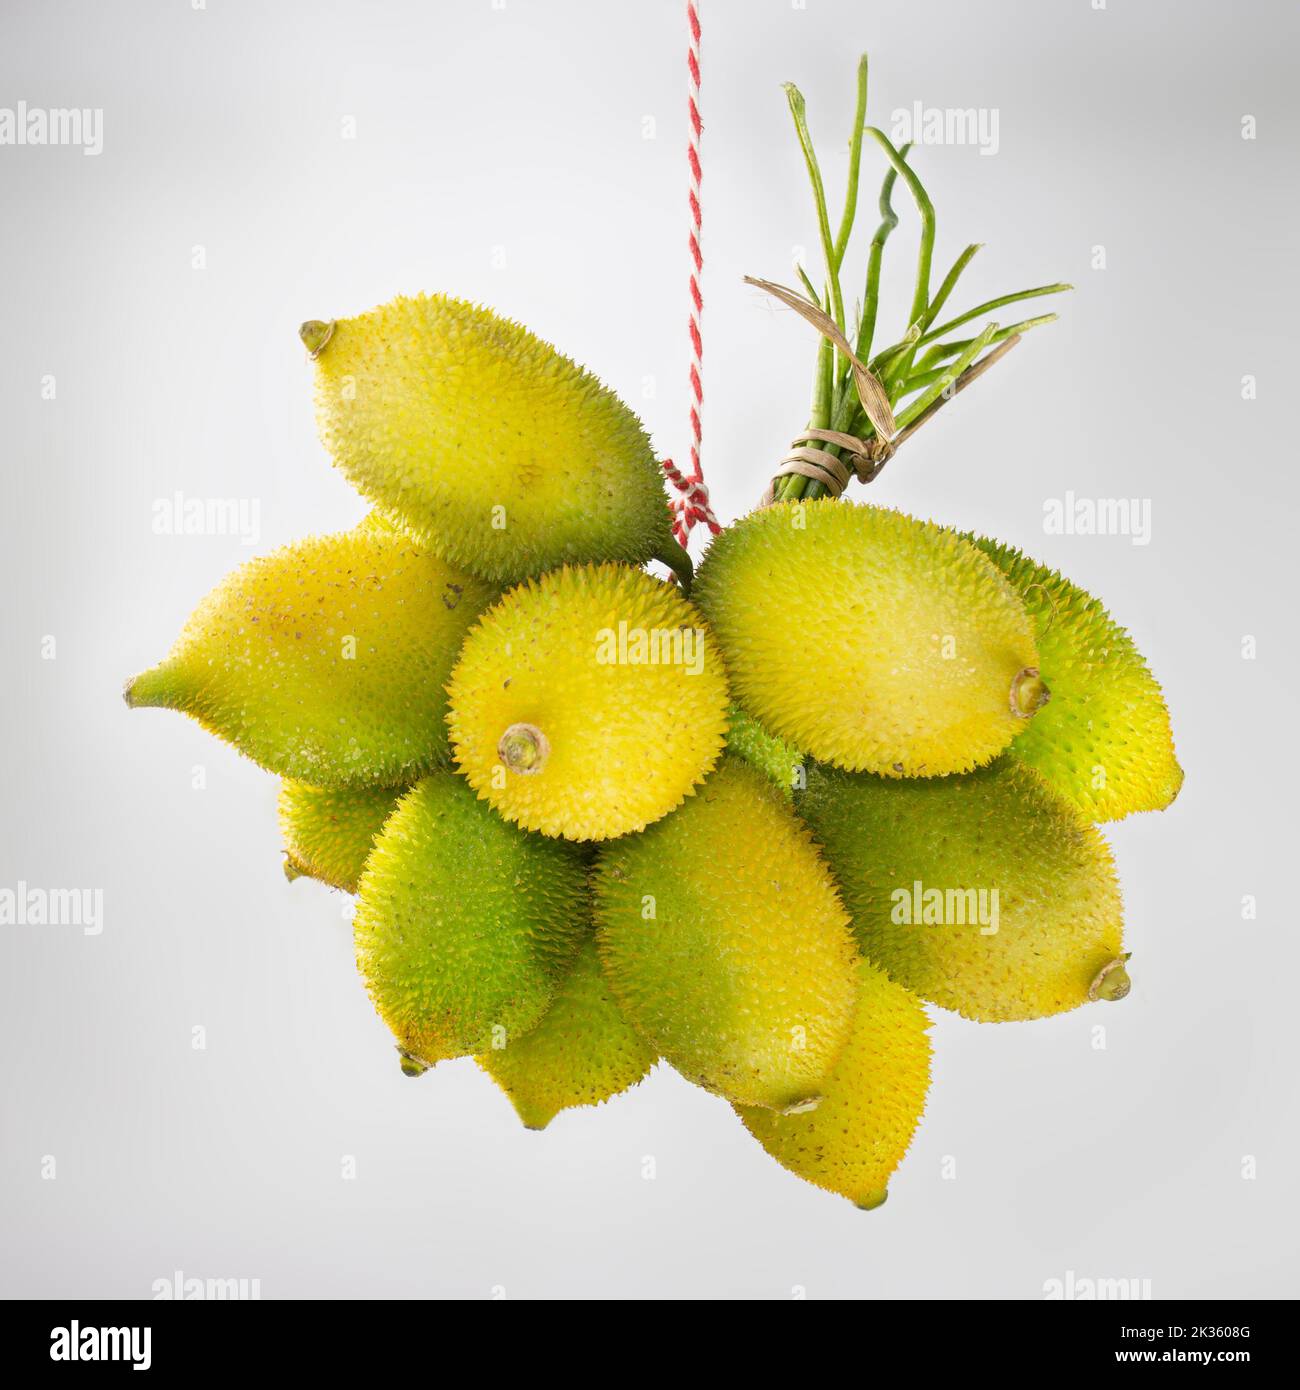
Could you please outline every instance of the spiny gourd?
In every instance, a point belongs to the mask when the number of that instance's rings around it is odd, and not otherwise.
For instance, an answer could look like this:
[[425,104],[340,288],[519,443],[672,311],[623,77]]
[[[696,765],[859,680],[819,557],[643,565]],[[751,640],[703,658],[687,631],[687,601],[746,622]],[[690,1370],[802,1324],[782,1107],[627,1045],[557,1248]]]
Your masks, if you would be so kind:
[[843,894],[864,954],[919,997],[978,1021],[1009,1021],[1043,1017],[1069,1010],[1093,998],[1120,999],[1129,989],[1122,948],[1122,908],[1112,857],[1102,837],[1032,769],[1010,757],[960,778],[896,780],[814,766],[795,806],[822,846]]
[[448,756],[443,687],[469,625],[499,590],[457,570],[403,536],[356,530],[290,544],[233,572],[195,609],[168,658],[126,685],[127,704],[181,710],[272,772],[319,787],[395,786],[409,783]]
[[693,591],[722,648],[737,700],[771,732],[824,762],[893,777],[935,777],[984,765],[1004,749],[1046,698],[1029,618],[1003,576],[978,549],[949,531],[890,510],[824,499],[769,507],[744,518],[713,541]]
[[903,1159],[923,1112],[929,1081],[931,1050],[927,1033],[930,1024],[916,997],[866,960],[858,969],[858,996],[850,1039],[822,1084],[821,1103],[809,1113],[785,1115],[757,1107],[736,1107],[743,1123],[774,1159],[806,1181],[841,1195],[867,1210],[885,1202],[889,1178]]
[[1039,771],[1091,821],[1116,820],[1134,812],[1164,809],[1175,799],[1184,777],[1175,755],[1169,714],[1161,690],[1128,633],[1113,620],[1099,600],[1011,546],[981,537],[974,542],[1010,580],[1036,625],[1040,670],[1052,693],[1052,701],[1012,742],[1013,753]]
[[825,1077],[848,1037],[856,991],[857,955],[848,920],[826,866],[806,830],[765,775],[730,754],[693,799],[642,834],[609,844],[599,855],[594,883],[599,950],[617,1001],[650,1044],[685,1077],[738,1103],[788,1110],[816,1103]]
[[578,840],[603,840],[641,829],[678,805],[714,765],[726,734],[728,693],[721,661],[700,616],[675,587],[625,565],[563,567],[511,590],[470,632],[448,686],[451,739],[456,761],[471,785],[502,815],[525,828]]
[[278,814],[285,847],[285,873],[291,879],[303,876],[315,878],[351,894],[355,891],[373,844],[406,788],[320,788],[285,779],[282,783],[278,803]]
[[368,499],[397,516],[413,535],[459,568],[506,584],[562,564],[615,559],[639,565],[657,557],[675,565],[690,564],[672,539],[663,481],[647,436],[636,416],[596,378],[519,325],[469,303],[442,295],[404,296],[357,317],[305,323],[299,333],[314,358],[319,431],[335,463]]
[[438,771],[422,781],[403,798],[376,841],[360,882],[354,929],[358,965],[375,1006],[396,1037],[406,1070],[416,1073],[444,1058],[481,1053],[539,1024],[581,946],[588,918],[587,867],[577,846],[526,834],[500,819],[454,773]]
[[543,1129],[562,1109],[596,1105],[640,1082],[656,1061],[655,1053],[626,1020],[614,999],[600,964],[593,935],[588,935],[541,1022],[525,1034],[503,1039],[503,1045],[482,1054],[478,1060],[510,1100],[526,1128]]

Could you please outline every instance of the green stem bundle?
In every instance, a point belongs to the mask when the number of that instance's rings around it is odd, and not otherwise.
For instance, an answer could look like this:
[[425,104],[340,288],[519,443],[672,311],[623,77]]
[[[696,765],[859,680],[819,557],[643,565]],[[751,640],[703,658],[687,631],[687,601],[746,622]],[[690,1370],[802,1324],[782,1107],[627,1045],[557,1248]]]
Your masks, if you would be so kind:
[[[926,413],[967,367],[979,367],[981,353],[1057,317],[1049,313],[1005,327],[990,322],[975,338],[944,340],[953,330],[1008,305],[1072,288],[1060,283],[1010,293],[985,302],[935,327],[934,323],[980,245],[967,245],[932,296],[930,286],[936,230],[935,206],[908,160],[910,144],[897,149],[881,130],[865,125],[869,62],[864,54],[858,64],[854,125],[850,137],[846,197],[837,232],[833,236],[824,183],[808,125],[805,99],[797,87],[786,83],[785,90],[812,189],[825,269],[824,290],[818,292],[803,265],[796,268],[807,295],[848,337],[842,283],[843,265],[856,217],[864,135],[880,148],[888,164],[879,196],[880,220],[869,245],[865,286],[853,349],[884,387],[900,431]],[[910,194],[919,216],[920,233],[909,322],[903,336],[873,357],[885,246],[899,219],[892,206],[892,194],[900,177]],[[877,433],[858,395],[851,360],[824,337],[819,344],[808,428],[841,431],[868,442]],[[825,483],[798,475],[778,477],[773,490],[774,501],[810,499],[827,494]],[[842,451],[834,444],[824,444],[825,451],[837,458]]]

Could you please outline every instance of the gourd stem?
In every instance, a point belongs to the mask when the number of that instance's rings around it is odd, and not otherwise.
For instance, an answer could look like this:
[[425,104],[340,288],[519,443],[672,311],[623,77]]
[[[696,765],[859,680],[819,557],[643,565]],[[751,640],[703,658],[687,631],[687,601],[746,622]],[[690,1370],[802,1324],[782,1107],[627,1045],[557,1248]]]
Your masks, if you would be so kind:
[[693,582],[694,572],[693,563],[689,554],[674,538],[670,536],[653,558],[666,565],[673,573],[683,594],[689,596]]
[[[977,337],[940,342],[947,333],[1004,306],[1073,288],[1063,282],[1020,291],[992,299],[935,327],[934,323],[981,244],[964,247],[932,296],[930,286],[936,228],[935,208],[923,184],[908,162],[911,144],[896,148],[882,130],[865,124],[869,61],[864,53],[858,63],[854,124],[850,139],[846,198],[836,234],[832,237],[824,183],[808,125],[805,98],[793,83],[784,87],[810,182],[826,271],[825,290],[819,294],[802,265],[796,268],[806,293],[847,337],[841,274],[855,222],[864,134],[870,136],[883,152],[888,165],[879,194],[880,221],[869,244],[864,295],[855,327],[854,355],[868,366],[885,390],[900,431],[925,416],[989,345],[1003,343],[1029,328],[1053,321],[1055,314],[1041,315],[1004,328],[989,322]],[[892,205],[893,192],[900,176],[913,198],[921,225],[908,329],[899,340],[871,356],[877,325],[885,244],[900,220]],[[861,403],[849,356],[824,337],[820,338],[808,428],[841,432],[867,441],[877,433]],[[778,476],[771,491],[775,501],[811,500],[828,495],[827,484],[798,474]],[[817,446],[837,460],[844,451],[834,443],[823,442]]]

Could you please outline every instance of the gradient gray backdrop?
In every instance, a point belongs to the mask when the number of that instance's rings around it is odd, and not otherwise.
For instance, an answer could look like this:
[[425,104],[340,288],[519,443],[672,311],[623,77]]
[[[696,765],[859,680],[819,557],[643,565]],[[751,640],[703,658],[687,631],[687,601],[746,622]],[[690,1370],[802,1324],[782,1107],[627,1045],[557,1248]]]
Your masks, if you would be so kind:
[[[1135,635],[1168,693],[1187,784],[1173,810],[1114,826],[1137,983],[1127,1002],[1031,1024],[982,1027],[937,1014],[935,1080],[924,1123],[884,1209],[867,1216],[787,1175],[754,1145],[725,1106],[662,1069],[632,1094],[529,1134],[470,1060],[407,1081],[356,977],[343,897],[282,876],[271,779],[177,715],[124,709],[121,681],[163,654],[192,605],[230,568],[284,540],[353,523],[364,510],[317,443],[299,321],[359,312],[400,292],[446,289],[496,305],[591,365],[641,411],[661,451],[683,457],[686,439],[684,17],[678,1],[445,0],[441,3],[6,3],[0,21],[0,105],[102,107],[104,150],[0,147],[0,390],[4,768],[0,886],[102,887],[105,929],[0,928],[2,1292],[143,1297],[169,1275],[259,1278],[263,1296],[1040,1297],[1052,1278],[1149,1278],[1155,1296],[1297,1295],[1296,539],[1296,5],[1145,0],[876,3],[705,0],[706,467],[724,519],[748,509],[806,412],[813,334],[740,283],[745,272],[789,280],[792,248],[817,242],[780,81],[801,83],[834,195],[841,189],[856,52],[872,52],[871,119],[908,105],[998,108],[1000,151],[927,147],[916,158],[939,207],[938,267],[970,240],[986,242],[962,298],[1063,278],[1077,283],[1059,324],[1040,331],[909,445],[874,487],[874,499],[1012,540],[1099,593]],[[261,500],[260,542],[153,534],[153,502],[176,492]],[[1043,503],[1066,494],[1151,499],[1153,538],[1045,536]],[[901,197],[884,330],[901,327],[915,243],[915,214]],[[881,164],[867,151],[866,230]]]

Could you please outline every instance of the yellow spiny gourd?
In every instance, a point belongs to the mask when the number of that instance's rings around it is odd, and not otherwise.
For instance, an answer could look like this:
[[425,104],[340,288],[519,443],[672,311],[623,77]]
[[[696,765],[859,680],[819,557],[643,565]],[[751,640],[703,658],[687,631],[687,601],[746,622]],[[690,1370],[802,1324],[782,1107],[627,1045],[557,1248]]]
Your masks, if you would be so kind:
[[195,610],[166,661],[130,681],[124,694],[128,705],[180,709],[273,773],[321,787],[397,786],[409,783],[447,757],[445,683],[469,625],[498,592],[493,586],[458,572],[402,535],[358,530],[297,542],[246,564],[227,577]]
[[1164,809],[1175,799],[1184,777],[1175,755],[1169,714],[1161,690],[1129,634],[1112,619],[1101,602],[1056,573],[1010,546],[980,538],[975,543],[1010,580],[1036,625],[1041,674],[1052,690],[1052,702],[1012,741],[1012,752],[1039,771],[1091,821],[1110,821],[1134,812]]
[[863,1210],[883,1204],[890,1177],[904,1157],[923,1112],[930,1074],[929,1022],[917,998],[868,961],[859,965],[858,997],[850,1039],[823,1082],[821,1103],[809,1113],[785,1115],[757,1107],[736,1107],[747,1129],[780,1164],[809,1182],[846,1197]]
[[481,1054],[478,1060],[510,1100],[525,1127],[542,1130],[562,1109],[597,1105],[640,1081],[656,1062],[655,1052],[625,1020],[600,966],[593,934],[587,936],[545,1015],[535,1027],[521,1036],[503,1038],[502,1046]]
[[1102,837],[1033,770],[1009,757],[965,776],[940,779],[886,779],[818,766],[809,769],[806,791],[796,796],[796,809],[818,839],[834,872],[864,954],[923,999],[981,1022],[1039,1018],[1072,1009],[1092,998],[1120,999],[1129,990],[1122,943],[1122,906],[1112,857]]
[[623,565],[565,567],[511,590],[470,632],[448,686],[451,740],[456,761],[472,786],[502,815],[525,828],[577,840],[603,840],[641,829],[679,805],[714,765],[726,735],[728,694],[721,661],[699,613],[671,585]]
[[577,846],[527,834],[497,817],[454,773],[439,771],[430,775],[404,796],[375,843],[361,878],[354,927],[358,965],[375,1006],[396,1037],[406,1070],[417,1072],[444,1058],[481,1053],[538,1025],[570,967],[584,938],[588,916],[587,869]]
[[354,893],[374,842],[406,788],[319,788],[286,779],[282,782],[278,802],[278,813],[285,849],[285,871],[288,878],[312,877],[349,893]]
[[318,426],[334,462],[368,499],[396,516],[416,538],[458,567],[504,584],[563,564],[614,559],[640,565],[657,556],[679,564],[685,557],[674,543],[660,469],[640,421],[617,396],[586,371],[521,326],[470,303],[442,295],[402,297],[356,317],[305,323],[299,333],[315,359]]
[[620,840],[601,849],[594,882],[599,951],[615,996],[632,1023],[658,1052],[687,1078],[738,1103],[788,1110],[817,1103],[825,1076],[848,1038],[854,1005],[858,956],[845,912],[825,863],[809,835],[766,776],[730,754],[693,799],[641,835]]
[[987,556],[950,531],[883,508],[824,499],[773,506],[748,515],[713,541],[693,592],[715,634],[732,677],[735,698],[772,733],[824,762],[893,777],[939,776],[983,765],[1000,753],[1046,699],[1030,623],[1019,599]]

